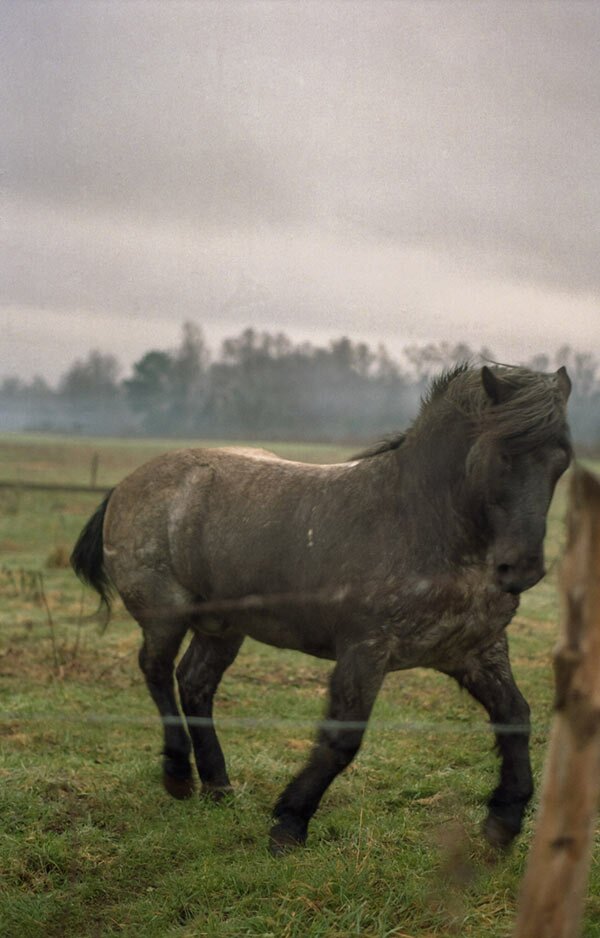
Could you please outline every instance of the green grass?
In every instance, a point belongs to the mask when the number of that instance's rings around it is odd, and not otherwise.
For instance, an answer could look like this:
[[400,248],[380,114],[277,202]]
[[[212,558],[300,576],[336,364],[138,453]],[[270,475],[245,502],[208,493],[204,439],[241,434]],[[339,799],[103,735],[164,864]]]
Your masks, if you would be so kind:
[[[249,444],[229,440],[225,441],[137,439],[131,440],[108,438],[71,437],[55,434],[39,435],[7,434],[0,437],[1,466],[0,480],[84,484],[89,484],[94,456],[98,459],[97,484],[111,486],[140,464],[168,450],[196,446],[232,446]],[[351,454],[350,449],[341,445],[318,443],[311,444],[279,443],[251,443],[251,445],[268,449],[288,459],[300,459],[310,462],[333,462],[345,459]]]
[[[160,728],[137,666],[138,629],[120,607],[104,636],[88,620],[96,601],[61,563],[97,500],[97,495],[1,490],[0,497],[0,763],[0,934],[16,938],[44,936],[158,936],[238,938],[245,936],[362,936],[498,938],[509,935],[532,822],[508,856],[494,857],[478,835],[485,801],[496,780],[497,764],[482,710],[443,677],[421,670],[390,675],[381,694],[363,748],[353,767],[333,784],[311,826],[308,847],[280,860],[272,859],[265,848],[270,809],[282,787],[304,760],[323,703],[328,664],[247,641],[218,694],[217,715],[236,793],[227,805],[172,801],[160,788]],[[552,568],[547,580],[526,595],[510,631],[514,670],[533,710],[532,756],[538,779],[544,757],[553,691],[551,656],[557,633],[556,562],[561,550],[565,486],[561,486],[552,508],[547,549]],[[13,436],[0,439],[1,478],[87,482],[93,452],[100,453],[98,484],[112,484],[142,461],[174,443],[82,440]],[[600,864],[594,859],[584,936],[600,936]],[[292,458],[343,459],[343,448],[270,446]]]

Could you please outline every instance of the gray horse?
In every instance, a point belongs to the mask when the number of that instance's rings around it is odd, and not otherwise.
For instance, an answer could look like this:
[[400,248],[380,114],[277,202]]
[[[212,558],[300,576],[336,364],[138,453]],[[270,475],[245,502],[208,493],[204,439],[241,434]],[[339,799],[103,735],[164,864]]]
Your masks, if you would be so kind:
[[[565,410],[571,384],[564,368],[551,375],[504,367],[474,369],[462,364],[434,381],[411,428],[342,464],[321,466],[288,461],[262,450],[189,449],[165,454],[134,471],[109,494],[83,530],[72,554],[75,573],[96,589],[107,606],[114,588],[144,633],[139,663],[164,724],[164,784],[174,797],[188,797],[195,787],[189,758],[192,745],[203,792],[217,799],[231,789],[224,758],[212,721],[213,698],[223,674],[235,658],[246,635],[265,643],[336,661],[330,682],[328,710],[305,768],[288,785],[275,806],[270,845],[274,854],[305,842],[309,822],[328,786],[356,755],[377,694],[388,671],[421,666],[451,675],[478,700],[498,727],[496,735],[501,762],[500,782],[490,798],[484,833],[493,844],[505,846],[518,834],[533,789],[529,757],[529,708],[512,677],[505,631],[517,608],[520,594],[544,576],[543,545],[547,512],[557,479],[569,466],[571,450]],[[186,633],[192,630],[191,642],[177,669],[180,703],[189,726],[186,733],[174,690],[174,661]],[[246,601],[248,597],[271,596],[271,601]]]

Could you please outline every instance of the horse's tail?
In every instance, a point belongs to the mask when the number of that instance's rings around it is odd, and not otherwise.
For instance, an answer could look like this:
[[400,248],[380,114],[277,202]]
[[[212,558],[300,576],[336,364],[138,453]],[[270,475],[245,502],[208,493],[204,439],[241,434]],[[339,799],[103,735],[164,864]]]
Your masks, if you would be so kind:
[[95,512],[90,518],[81,532],[74,547],[70,559],[71,566],[80,580],[92,587],[97,591],[100,597],[100,608],[105,607],[107,623],[111,608],[112,585],[104,567],[103,544],[103,522],[109,500],[114,490],[110,490]]

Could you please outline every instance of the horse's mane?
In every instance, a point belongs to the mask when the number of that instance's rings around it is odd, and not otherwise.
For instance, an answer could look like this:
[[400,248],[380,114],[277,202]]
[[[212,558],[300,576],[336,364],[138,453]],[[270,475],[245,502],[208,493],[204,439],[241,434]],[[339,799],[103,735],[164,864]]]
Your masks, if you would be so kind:
[[354,456],[354,460],[364,459],[398,449],[409,437],[424,426],[435,411],[442,407],[450,418],[453,412],[462,414],[471,424],[473,437],[485,438],[488,443],[501,442],[512,451],[522,451],[535,448],[553,436],[565,434],[565,401],[556,375],[537,372],[518,366],[496,365],[491,369],[509,392],[507,399],[493,405],[483,386],[481,370],[463,362],[443,372],[432,380],[426,393],[422,399],[419,414],[408,430],[388,436]]
[[387,436],[351,457],[349,461],[355,461],[365,459],[398,449],[404,443],[407,433],[402,431],[397,433]]
[[492,370],[508,394],[507,398],[493,405],[484,389],[480,369],[458,368],[451,373],[443,395],[445,402],[468,418],[472,422],[474,434],[489,443],[501,443],[513,452],[530,450],[542,445],[553,437],[566,435],[565,398],[556,374],[547,374],[516,366],[495,365]]

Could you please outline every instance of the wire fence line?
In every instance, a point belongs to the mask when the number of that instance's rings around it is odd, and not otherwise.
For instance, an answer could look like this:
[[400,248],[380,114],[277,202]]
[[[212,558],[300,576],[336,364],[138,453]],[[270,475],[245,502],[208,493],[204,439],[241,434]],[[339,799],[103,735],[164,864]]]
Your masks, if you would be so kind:
[[[358,583],[339,582],[311,590],[280,591],[273,593],[259,593],[233,597],[199,600],[189,603],[140,605],[140,611],[150,614],[153,619],[189,616],[196,618],[234,612],[274,612],[301,607],[320,607],[340,606],[350,603],[366,605],[380,598],[396,600],[399,604],[404,599],[420,600],[433,590],[448,592],[449,598],[461,597],[466,599],[469,593],[491,595],[500,592],[491,578],[488,583],[480,581],[487,569],[487,564],[481,564],[466,570],[462,578],[457,579],[456,574],[450,571],[431,574],[415,574],[403,576],[400,586],[392,576],[373,579],[363,579]],[[3,566],[0,573],[7,577],[21,573],[38,579],[43,577],[42,570],[18,568]],[[92,613],[82,617],[85,622],[97,618],[104,623],[105,617],[101,607]],[[126,607],[115,590],[115,598],[119,607],[126,611]],[[108,592],[112,589],[109,583]]]
[[372,719],[367,721],[343,721],[313,718],[244,717],[224,716],[215,718],[192,716],[188,717],[130,716],[112,713],[68,714],[21,713],[17,711],[0,711],[0,723],[53,723],[60,724],[154,726],[161,722],[166,725],[201,727],[269,729],[305,728],[314,729],[315,725],[326,730],[356,730],[377,729],[383,731],[425,732],[443,735],[495,733],[499,735],[508,735],[548,730],[549,724],[504,724],[455,720],[441,721]]
[[[375,600],[384,600],[390,604],[389,615],[393,613],[395,606],[402,608],[403,602],[410,600],[422,601],[425,596],[433,591],[448,593],[448,599],[468,600],[470,593],[491,598],[495,594],[500,592],[491,579],[488,583],[475,583],[473,579],[483,576],[487,567],[483,564],[467,572],[462,580],[453,573],[420,574],[403,576],[400,587],[392,577],[379,580],[363,580],[358,584],[340,583],[315,590],[249,594],[238,597],[212,599],[174,605],[140,605],[140,611],[154,619],[170,619],[188,617],[198,619],[233,613],[254,613],[283,612],[301,607],[308,609],[334,607],[341,607],[345,605],[368,606]],[[101,607],[84,618],[88,620],[98,619],[102,625],[106,624],[106,614]],[[126,606],[121,602],[122,608],[127,611]]]
[[[319,590],[302,592],[281,592],[269,594],[250,594],[238,598],[218,599],[195,602],[174,607],[169,605],[145,607],[144,612],[150,611],[153,619],[170,619],[174,617],[191,616],[198,618],[233,612],[258,612],[281,611],[296,607],[318,607],[337,606],[352,600],[357,600],[359,594],[347,585],[340,585],[333,588],[324,588]],[[419,586],[415,583],[414,590],[419,592]],[[422,586],[421,591],[425,590],[427,586]]]
[[[45,723],[101,725],[131,725],[154,726],[159,722],[190,727],[215,726],[222,728],[253,728],[257,729],[314,728],[316,724],[326,730],[380,730],[384,732],[417,732],[454,735],[458,734],[473,735],[492,732],[498,735],[521,734],[525,732],[547,732],[550,723],[528,725],[491,723],[484,721],[446,720],[388,720],[374,717],[366,721],[335,721],[316,717],[297,718],[217,716],[215,720],[209,717],[157,716],[134,716],[117,713],[62,714],[26,713],[6,710],[0,712],[0,724],[15,723]],[[238,598],[215,599],[174,606],[151,606],[146,609],[153,619],[189,617],[195,620],[233,613],[269,613],[301,606],[305,608],[340,607],[349,603],[369,603],[371,590],[380,595],[387,592],[387,584],[363,583],[360,590],[355,585],[341,584],[312,591],[246,595]],[[389,590],[389,598],[420,599],[432,589],[449,590],[455,594],[463,591],[450,573],[431,576],[415,576],[403,581],[401,591]],[[43,574],[37,572],[40,582],[39,597],[43,599],[53,641],[56,645],[55,627],[44,592]],[[94,620],[106,626],[106,615],[100,608],[92,614],[78,616],[77,625]],[[494,585],[483,585],[483,592],[494,592]],[[56,488],[75,490],[72,486],[51,486]],[[93,491],[90,487],[80,486],[77,490]],[[27,488],[48,488],[28,484]],[[0,488],[10,485],[0,481]],[[55,646],[55,659],[58,652]]]
[[[0,724],[15,723],[40,723],[106,725],[143,725],[154,726],[162,720],[164,725],[180,725],[190,727],[213,726],[217,724],[219,728],[250,728],[259,729],[314,728],[316,724],[326,730],[364,730],[368,728],[388,732],[397,732],[478,735],[485,734],[507,735],[548,731],[549,722],[529,725],[492,723],[484,721],[450,720],[434,721],[372,718],[367,721],[337,721],[314,717],[296,718],[228,716],[224,714],[215,718],[195,716],[135,716],[118,713],[59,714],[33,713],[6,710],[0,712]],[[247,595],[234,599],[216,599],[180,606],[175,610],[170,606],[151,607],[152,618],[190,616],[194,619],[233,612],[271,612],[301,605],[306,608],[340,606],[351,601],[365,601],[365,590],[358,591],[346,584],[310,592],[299,592]],[[418,598],[433,587],[457,586],[449,574],[435,577],[415,577],[407,584],[403,584],[402,594]],[[104,626],[107,620],[99,609],[90,615],[78,617],[78,627],[87,621],[100,621]],[[49,617],[51,633],[56,643],[54,620]],[[126,652],[126,657],[133,653],[134,649]]]
[[103,486],[72,483],[46,483],[30,481],[10,480],[0,480],[0,490],[9,489],[13,489],[29,491],[42,491],[46,492],[59,491],[78,493],[105,494],[109,491],[111,487],[107,485]]

